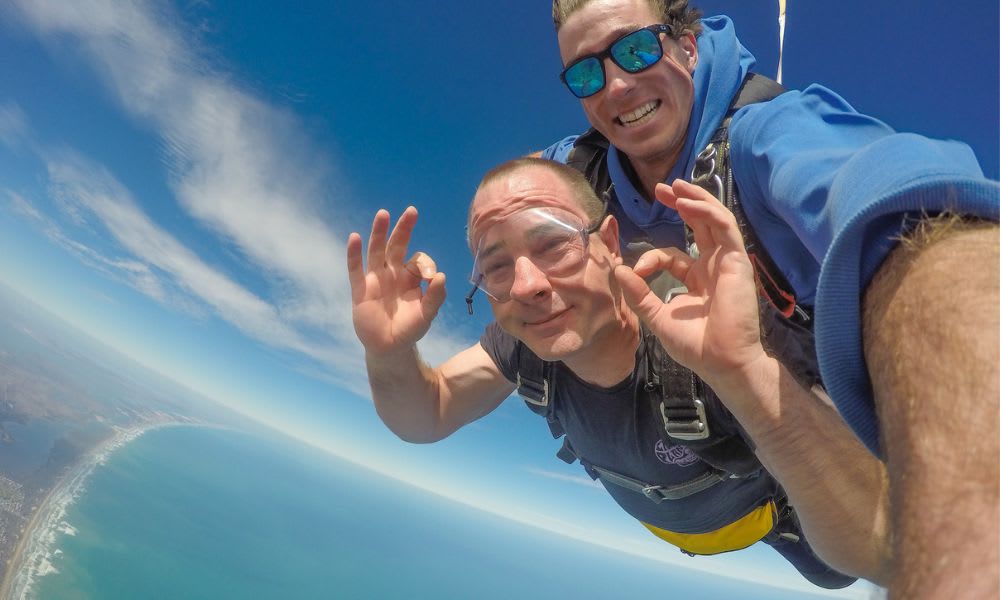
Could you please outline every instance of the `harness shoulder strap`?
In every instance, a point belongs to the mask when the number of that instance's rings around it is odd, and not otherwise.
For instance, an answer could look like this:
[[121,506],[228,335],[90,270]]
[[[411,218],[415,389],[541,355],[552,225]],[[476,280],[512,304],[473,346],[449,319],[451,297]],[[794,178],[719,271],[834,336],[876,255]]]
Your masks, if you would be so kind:
[[[553,363],[541,359],[536,355],[521,341],[517,340],[515,346],[515,358],[517,365],[516,383],[517,387],[517,392],[525,402],[529,409],[545,418],[554,438],[558,438],[564,435],[564,431],[555,416],[553,408],[554,389],[555,380],[553,376],[555,367]],[[568,448],[568,440],[564,440],[564,449]]]
[[653,415],[659,415],[657,426],[662,439],[685,445],[714,468],[737,477],[749,476],[762,469],[747,435],[717,397],[695,374],[672,359],[652,333],[643,328],[643,342],[645,346],[646,385],[643,391],[651,404]]
[[610,146],[609,141],[598,131],[591,127],[574,141],[574,145],[567,158],[567,165],[583,173],[588,177],[598,169],[598,163],[602,161],[606,155]]
[[734,179],[729,154],[729,126],[733,116],[739,109],[751,104],[772,99],[785,91],[781,85],[762,75],[749,73],[728,110],[722,123],[712,136],[711,141],[697,156],[690,180],[719,198],[735,215],[749,256],[753,266],[759,294],[784,318],[800,326],[812,328],[812,308],[798,303],[792,287],[760,241],[740,204],[738,191]]

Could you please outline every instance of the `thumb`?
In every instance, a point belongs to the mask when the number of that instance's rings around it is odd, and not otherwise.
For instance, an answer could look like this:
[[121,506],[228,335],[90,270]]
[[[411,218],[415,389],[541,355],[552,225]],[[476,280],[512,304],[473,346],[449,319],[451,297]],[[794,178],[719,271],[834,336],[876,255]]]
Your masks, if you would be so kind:
[[622,291],[626,302],[644,323],[649,324],[653,321],[665,305],[649,287],[645,281],[630,268],[619,264],[614,270],[614,275]]
[[441,272],[436,272],[428,282],[425,293],[421,301],[421,308],[423,316],[427,322],[432,321],[436,316],[446,297],[445,279],[445,274]]

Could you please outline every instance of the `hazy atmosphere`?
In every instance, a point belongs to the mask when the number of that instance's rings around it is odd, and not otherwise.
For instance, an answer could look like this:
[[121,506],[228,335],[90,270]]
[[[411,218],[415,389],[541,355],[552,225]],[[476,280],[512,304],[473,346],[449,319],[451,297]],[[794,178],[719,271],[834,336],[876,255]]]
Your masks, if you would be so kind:
[[[508,555],[537,535],[601,553],[643,572],[644,581],[689,581],[692,569],[781,590],[820,594],[768,547],[715,557],[690,558],[654,538],[618,508],[578,465],[564,465],[544,423],[513,397],[492,414],[437,445],[417,446],[398,441],[378,420],[369,397],[361,347],[352,328],[345,256],[347,233],[367,230],[378,207],[396,216],[410,203],[421,213],[411,248],[430,253],[448,277],[448,299],[420,349],[432,363],[476,342],[489,317],[485,304],[470,318],[463,301],[470,264],[464,230],[468,200],[487,168],[587,129],[583,111],[557,78],[561,66],[547,2],[298,2],[292,7],[261,1],[4,0],[0,5],[0,365],[4,411],[10,394],[21,394],[15,417],[0,420],[0,435],[37,439],[40,451],[56,439],[69,439],[82,448],[137,424],[212,424],[265,436],[268,427],[316,448],[291,450],[276,440],[275,455],[299,465],[324,507],[365,505],[361,499],[406,491],[421,498],[408,524],[439,517],[441,531],[454,527],[498,542],[477,558],[518,579]],[[1000,175],[1000,50],[997,3],[914,1],[901,11],[896,3],[789,1],[782,70],[787,88],[820,82],[898,130],[968,142],[989,178]],[[774,76],[778,57],[777,2],[698,1],[706,15],[729,14],[763,74]],[[187,427],[146,433],[108,472],[128,479],[144,471],[131,460],[197,461],[197,456],[171,455],[168,440]],[[242,457],[257,445],[213,431],[190,445]],[[0,445],[0,464],[11,481],[39,466]],[[82,491],[77,517],[128,509],[103,503],[96,472],[90,502]],[[353,534],[396,544],[379,515],[363,513],[371,531]],[[870,597],[872,588],[860,584],[822,597]],[[350,548],[319,545],[311,555],[347,556]],[[23,526],[27,502],[8,523],[8,534]],[[322,562],[287,577],[320,576]],[[320,511],[304,494],[281,498]],[[61,464],[37,480],[54,481]],[[525,568],[526,582],[546,573]],[[327,480],[323,459],[338,467]],[[277,462],[262,473],[286,472]]]

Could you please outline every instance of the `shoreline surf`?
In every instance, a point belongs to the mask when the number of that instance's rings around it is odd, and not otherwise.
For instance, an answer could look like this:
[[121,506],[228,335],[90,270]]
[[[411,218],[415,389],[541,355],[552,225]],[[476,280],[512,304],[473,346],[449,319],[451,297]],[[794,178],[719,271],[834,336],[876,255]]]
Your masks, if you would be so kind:
[[151,422],[116,428],[112,434],[89,451],[59,479],[33,512],[21,535],[9,561],[0,586],[0,600],[21,600],[26,598],[37,578],[56,571],[50,561],[53,556],[52,547],[60,533],[74,534],[72,527],[64,523],[66,512],[84,489],[84,485],[95,469],[105,463],[112,453],[150,431],[163,427],[194,424],[179,422]]

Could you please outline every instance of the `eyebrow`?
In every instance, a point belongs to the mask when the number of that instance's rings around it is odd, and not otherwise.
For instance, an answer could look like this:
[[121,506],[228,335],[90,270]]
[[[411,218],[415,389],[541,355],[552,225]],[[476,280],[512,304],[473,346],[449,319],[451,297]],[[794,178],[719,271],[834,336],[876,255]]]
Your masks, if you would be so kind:
[[475,257],[476,262],[482,259],[485,259],[498,252],[507,245],[503,239],[480,250]]

